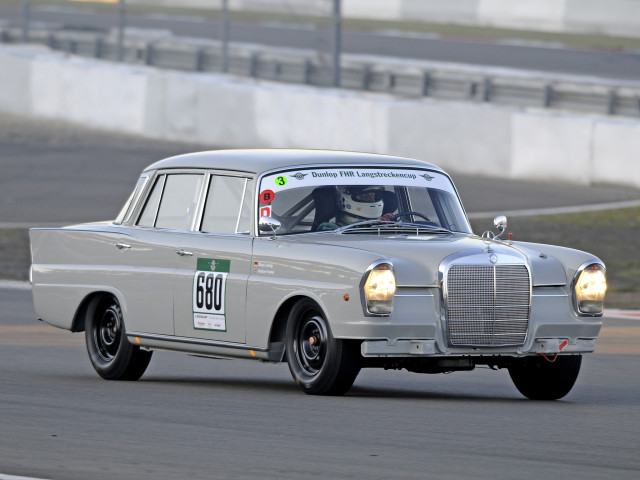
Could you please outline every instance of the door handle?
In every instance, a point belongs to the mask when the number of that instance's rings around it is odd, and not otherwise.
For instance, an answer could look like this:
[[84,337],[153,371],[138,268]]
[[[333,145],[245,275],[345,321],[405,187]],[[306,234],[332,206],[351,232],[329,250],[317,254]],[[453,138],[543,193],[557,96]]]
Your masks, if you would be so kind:
[[177,254],[181,256],[192,256],[194,253],[190,251],[187,251],[183,249],[180,249],[176,251],[176,255]]
[[120,242],[116,244],[115,243],[115,247],[119,249],[120,250],[127,249],[131,248],[131,245]]

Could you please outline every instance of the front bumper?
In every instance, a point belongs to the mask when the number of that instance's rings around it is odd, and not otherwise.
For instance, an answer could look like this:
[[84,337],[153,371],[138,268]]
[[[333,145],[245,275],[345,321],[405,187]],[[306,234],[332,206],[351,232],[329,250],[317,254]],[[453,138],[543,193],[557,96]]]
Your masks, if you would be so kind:
[[395,357],[399,358],[412,357],[430,357],[463,356],[514,356],[519,357],[540,354],[576,354],[589,353],[595,351],[595,338],[587,338],[573,339],[565,338],[541,338],[534,341],[531,348],[480,348],[458,349],[454,352],[448,351],[441,351],[438,347],[435,340],[423,340],[419,339],[405,340],[366,340],[361,343],[361,353],[363,357],[373,358],[378,357]]

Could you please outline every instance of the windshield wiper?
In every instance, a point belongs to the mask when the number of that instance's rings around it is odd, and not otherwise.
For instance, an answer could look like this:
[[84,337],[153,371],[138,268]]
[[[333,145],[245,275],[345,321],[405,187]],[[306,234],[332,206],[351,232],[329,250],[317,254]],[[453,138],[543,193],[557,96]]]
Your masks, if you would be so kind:
[[397,222],[391,221],[384,221],[377,219],[373,219],[371,220],[367,220],[350,224],[337,228],[333,232],[338,234],[351,229],[376,225],[383,226],[388,226],[397,225]]

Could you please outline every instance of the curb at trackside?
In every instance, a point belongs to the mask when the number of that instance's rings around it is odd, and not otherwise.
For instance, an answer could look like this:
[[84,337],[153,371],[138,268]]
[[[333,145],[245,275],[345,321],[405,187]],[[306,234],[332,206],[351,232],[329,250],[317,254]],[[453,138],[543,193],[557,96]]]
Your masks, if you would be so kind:
[[625,310],[613,309],[605,309],[604,317],[607,318],[630,319],[640,321],[640,311]]

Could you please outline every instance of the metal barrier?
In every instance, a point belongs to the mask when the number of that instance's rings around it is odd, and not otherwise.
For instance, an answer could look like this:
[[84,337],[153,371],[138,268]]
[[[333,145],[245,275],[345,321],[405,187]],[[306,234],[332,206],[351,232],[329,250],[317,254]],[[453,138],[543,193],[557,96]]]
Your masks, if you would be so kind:
[[[565,76],[560,77],[539,75],[531,76],[502,69],[459,68],[451,66],[424,67],[414,64],[380,58],[342,55],[341,88],[346,89],[386,93],[405,98],[418,98],[427,97],[441,100],[474,102],[521,107],[534,107],[640,118],[640,83],[628,82],[624,85],[604,81],[596,82]],[[291,50],[269,50],[232,43],[229,50],[228,72],[236,75],[287,83],[329,87],[334,83],[332,62],[312,52],[295,52]],[[128,36],[123,52],[123,61],[127,63],[198,72],[222,72],[225,67],[222,47],[218,42],[186,40],[173,37],[157,40]],[[29,36],[29,42],[43,44],[53,49],[85,57],[118,61],[118,38],[99,32],[86,32],[31,29]],[[15,28],[0,29],[0,41],[6,43],[18,43],[22,41],[22,31]]]

